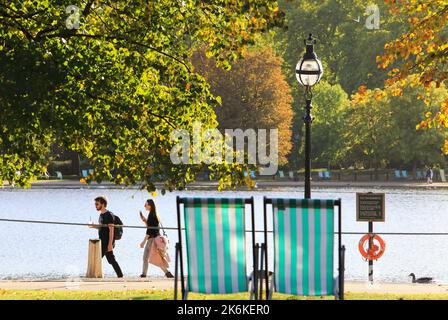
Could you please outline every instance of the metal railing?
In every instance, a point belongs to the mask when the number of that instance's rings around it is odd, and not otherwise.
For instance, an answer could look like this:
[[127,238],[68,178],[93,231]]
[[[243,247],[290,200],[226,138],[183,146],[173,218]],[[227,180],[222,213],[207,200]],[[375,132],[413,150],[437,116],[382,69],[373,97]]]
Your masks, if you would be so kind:
[[[14,219],[0,218],[0,222],[26,223],[43,224],[57,225],[78,226],[108,227],[108,224],[94,224],[84,223],[64,222],[54,221],[32,220]],[[384,232],[380,231],[378,232],[374,232],[375,234],[388,235],[395,235],[410,236],[414,235],[423,236],[448,236],[448,232]],[[146,226],[124,225],[114,225],[114,226],[126,228],[137,229],[153,229],[178,230],[178,227],[154,227]],[[344,235],[363,235],[367,232],[350,231],[346,231],[341,233]],[[263,233],[265,230],[255,230],[256,233]],[[267,233],[272,233],[272,230],[268,230]],[[252,232],[252,230],[244,230],[247,232]],[[186,230],[183,227],[182,230]],[[337,232],[334,233],[337,234]]]

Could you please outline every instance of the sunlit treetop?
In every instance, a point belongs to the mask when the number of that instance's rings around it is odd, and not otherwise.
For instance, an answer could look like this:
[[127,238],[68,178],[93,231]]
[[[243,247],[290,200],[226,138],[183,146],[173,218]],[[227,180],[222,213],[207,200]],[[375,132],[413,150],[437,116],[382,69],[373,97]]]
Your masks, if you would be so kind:
[[[85,1],[81,2],[40,0],[13,0],[0,4],[0,102],[2,109],[0,116],[0,176],[2,180],[14,182],[18,185],[27,185],[32,177],[44,173],[48,163],[49,147],[56,142],[87,157],[94,168],[94,174],[88,177],[86,182],[109,180],[121,184],[139,184],[152,191],[156,182],[164,182],[167,189],[183,188],[187,183],[195,180],[197,172],[204,166],[194,165],[172,165],[169,156],[173,143],[169,138],[173,129],[191,129],[194,120],[200,121],[212,129],[218,125],[213,110],[220,102],[210,93],[207,81],[193,71],[189,56],[197,46],[205,46],[207,55],[215,57],[221,67],[228,68],[233,60],[243,55],[245,46],[252,44],[257,34],[281,23],[283,15],[278,9],[276,1],[234,0],[217,1],[171,0],[147,1]],[[215,177],[221,185],[235,187],[242,176],[239,166],[214,166]]]

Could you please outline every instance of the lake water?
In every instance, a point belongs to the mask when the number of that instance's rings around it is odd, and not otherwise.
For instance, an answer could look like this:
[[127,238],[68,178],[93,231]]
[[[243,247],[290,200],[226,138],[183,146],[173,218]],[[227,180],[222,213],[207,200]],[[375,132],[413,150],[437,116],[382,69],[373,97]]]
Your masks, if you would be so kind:
[[[97,231],[83,226],[69,226],[4,222],[0,222],[0,279],[56,279],[84,276],[87,266],[88,238],[97,238]],[[110,210],[120,216],[125,225],[142,225],[138,212],[144,210],[143,205],[148,196],[148,192],[137,190],[103,189],[86,189],[54,190],[33,189],[29,190],[0,190],[0,218],[86,223],[91,219],[97,221],[98,214],[93,205],[93,199],[100,194],[108,197]],[[409,236],[383,235],[386,242],[386,251],[381,259],[374,263],[374,279],[380,281],[409,282],[408,274],[413,272],[418,276],[431,276],[441,283],[448,283],[448,236]],[[448,232],[448,190],[420,190],[382,189],[386,194],[386,223],[375,223],[374,232]],[[163,196],[157,195],[155,199],[164,227],[173,227],[177,225],[175,196],[218,197],[255,197],[256,228],[261,229],[263,224],[262,197],[302,197],[304,191],[297,189],[285,189],[281,191],[227,192],[203,191],[176,192]],[[126,277],[135,277],[141,273],[142,251],[139,246],[145,234],[145,229],[126,229],[122,240],[117,242],[114,253]],[[313,190],[313,198],[342,199],[343,231],[367,232],[367,223],[356,222],[355,199],[356,192],[367,192],[375,190],[359,189],[325,189]],[[343,235],[343,243],[346,247],[346,280],[367,280],[367,265],[358,251],[358,241],[362,235]],[[170,269],[174,274],[174,245],[177,240],[177,231],[167,231],[170,241],[170,254],[173,261]],[[114,277],[113,268],[104,259],[103,264],[106,277]],[[148,273],[153,276],[163,276],[163,272],[151,265]],[[250,247],[247,251],[248,271],[251,267]],[[257,234],[257,241],[262,243],[262,234]],[[247,215],[247,227],[250,223],[250,215]]]

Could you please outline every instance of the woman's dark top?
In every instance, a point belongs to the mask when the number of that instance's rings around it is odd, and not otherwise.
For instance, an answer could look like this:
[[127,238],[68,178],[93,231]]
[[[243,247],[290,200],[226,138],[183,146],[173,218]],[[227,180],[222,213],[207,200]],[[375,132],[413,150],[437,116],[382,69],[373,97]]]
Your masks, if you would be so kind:
[[[159,226],[159,222],[158,218],[156,214],[149,213],[147,219],[147,226],[150,227],[157,227]],[[151,238],[152,238],[156,237],[160,235],[159,229],[149,229],[148,227],[146,234]]]

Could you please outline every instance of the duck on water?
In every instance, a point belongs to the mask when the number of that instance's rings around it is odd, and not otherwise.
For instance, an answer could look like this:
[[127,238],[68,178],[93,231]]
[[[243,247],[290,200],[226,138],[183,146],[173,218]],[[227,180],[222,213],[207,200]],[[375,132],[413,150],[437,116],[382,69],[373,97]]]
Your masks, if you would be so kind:
[[413,273],[412,273],[408,275],[410,276],[408,277],[412,277],[412,283],[431,283],[433,282],[433,278],[431,277],[426,277],[416,278],[415,274]]

